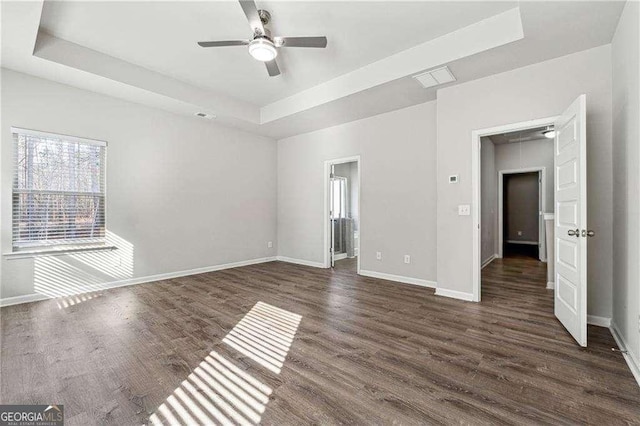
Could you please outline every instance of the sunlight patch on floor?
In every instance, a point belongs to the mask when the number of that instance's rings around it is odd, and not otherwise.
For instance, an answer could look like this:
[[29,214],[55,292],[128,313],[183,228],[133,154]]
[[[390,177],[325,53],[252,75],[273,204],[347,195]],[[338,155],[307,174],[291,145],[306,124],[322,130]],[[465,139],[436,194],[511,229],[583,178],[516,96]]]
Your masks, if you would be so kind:
[[[211,425],[215,424],[230,425],[255,425],[259,423],[272,393],[272,389],[214,350],[209,354],[151,416],[149,420],[152,425]],[[292,343],[302,317],[290,312],[259,301],[223,339],[225,344],[274,373],[279,374]]]
[[245,316],[224,338],[223,342],[254,361],[278,375],[284,362],[302,317],[298,315],[259,301]]

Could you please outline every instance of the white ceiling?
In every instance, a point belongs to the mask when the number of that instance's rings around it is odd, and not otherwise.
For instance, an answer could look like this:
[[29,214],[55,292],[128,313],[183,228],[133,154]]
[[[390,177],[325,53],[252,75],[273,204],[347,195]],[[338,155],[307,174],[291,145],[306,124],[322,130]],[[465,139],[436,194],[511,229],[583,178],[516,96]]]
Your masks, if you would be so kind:
[[217,122],[279,139],[435,99],[437,88],[424,89],[410,77],[418,72],[447,64],[457,79],[457,84],[609,43],[625,2],[619,1],[523,2],[257,2],[272,13],[275,35],[326,35],[329,40],[327,49],[282,49],[278,58],[283,75],[269,79],[263,65],[253,60],[243,48],[202,49],[195,44],[200,40],[248,38],[248,25],[238,2],[2,2],[2,67],[186,115],[201,111],[217,114]]
[[515,7],[515,2],[299,2],[256,1],[258,7],[269,11],[273,17],[270,27],[274,35],[289,36],[324,35],[329,39],[327,49],[282,48],[278,60],[283,75],[271,78],[267,75],[264,65],[250,58],[246,47],[200,48],[196,41],[213,40],[248,39],[251,31],[238,1],[199,2],[45,2],[40,28],[52,35],[180,80],[226,94],[260,106],[273,102],[411,47]]

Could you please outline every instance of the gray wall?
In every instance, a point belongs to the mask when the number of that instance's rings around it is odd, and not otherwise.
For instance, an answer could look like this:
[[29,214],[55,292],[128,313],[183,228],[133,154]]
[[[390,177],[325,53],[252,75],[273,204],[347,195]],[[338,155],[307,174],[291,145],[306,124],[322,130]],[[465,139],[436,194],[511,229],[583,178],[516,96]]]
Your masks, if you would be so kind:
[[496,158],[495,162],[497,171],[501,171],[540,167],[545,167],[545,178],[546,182],[545,189],[546,199],[545,212],[550,213],[554,211],[554,173],[553,140],[545,138],[537,140],[515,143],[503,144],[497,145],[495,151]]
[[482,186],[481,191],[482,201],[481,205],[482,251],[481,258],[483,263],[494,253],[498,253],[498,175],[499,171],[517,170],[531,168],[544,167],[545,179],[545,195],[546,199],[545,212],[554,212],[553,198],[554,194],[553,184],[554,180],[553,140],[545,138],[537,140],[494,145],[489,137],[482,137],[481,141],[482,145],[481,158]]
[[497,208],[498,204],[497,199],[498,186],[497,173],[495,162],[495,147],[491,139],[484,137],[481,140],[481,236],[481,259],[482,263],[486,262],[494,255],[498,253],[497,246],[498,231],[497,230]]
[[614,233],[613,254],[614,263],[613,292],[613,324],[625,342],[630,354],[635,361],[636,365],[640,367],[640,185],[640,140],[639,119],[640,115],[639,86],[640,67],[639,63],[640,37],[639,24],[640,5],[636,2],[628,1],[622,15],[612,44],[613,80],[613,185]]
[[[458,216],[457,205],[472,203],[471,160],[471,134],[473,130],[558,115],[581,94],[587,94],[588,178],[588,207],[589,225],[599,236],[589,241],[588,264],[589,289],[588,300],[588,314],[611,317],[612,235],[611,99],[611,45],[596,48],[439,90],[437,103],[438,137],[437,161],[438,167],[437,239],[438,255],[437,265],[438,287],[471,294],[473,289],[472,276],[472,247],[473,229],[472,216]],[[460,174],[460,184],[448,185],[447,177],[453,174]]]
[[503,237],[505,242],[539,242],[539,234],[539,173],[521,173],[504,175],[504,180],[503,195],[504,199],[503,208],[503,222],[504,232]]
[[[361,269],[427,280],[435,280],[436,274],[436,106],[434,101],[419,105],[278,141],[278,237],[279,255],[319,263],[324,261],[323,236],[324,213],[323,174],[324,161],[356,155],[361,155],[360,234],[360,249]],[[403,264],[403,257],[406,253],[412,256],[411,264]],[[382,252],[382,261],[376,260],[376,251]]]
[[98,139],[108,141],[107,166],[107,225],[111,240],[121,248],[115,252],[21,260],[0,259],[2,272],[0,294],[2,298],[34,293],[34,285],[71,286],[74,279],[96,284],[204,267],[276,255],[276,248],[267,249],[267,241],[276,241],[276,144],[273,140],[219,126],[211,122],[176,115],[7,70],[2,71],[1,175],[0,224],[2,254],[11,251],[11,225],[12,147],[11,126]]

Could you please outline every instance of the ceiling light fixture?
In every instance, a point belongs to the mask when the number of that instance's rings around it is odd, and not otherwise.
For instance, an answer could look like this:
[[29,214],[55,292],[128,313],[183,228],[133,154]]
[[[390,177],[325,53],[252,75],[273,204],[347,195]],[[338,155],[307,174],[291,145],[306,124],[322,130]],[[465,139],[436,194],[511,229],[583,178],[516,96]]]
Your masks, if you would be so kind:
[[251,41],[248,46],[250,55],[255,59],[259,61],[266,62],[271,61],[275,59],[277,55],[277,51],[275,46],[272,41],[265,37],[258,37]]
[[553,127],[549,126],[546,130],[541,133],[546,137],[546,138],[551,139],[555,138],[555,135],[556,133]]

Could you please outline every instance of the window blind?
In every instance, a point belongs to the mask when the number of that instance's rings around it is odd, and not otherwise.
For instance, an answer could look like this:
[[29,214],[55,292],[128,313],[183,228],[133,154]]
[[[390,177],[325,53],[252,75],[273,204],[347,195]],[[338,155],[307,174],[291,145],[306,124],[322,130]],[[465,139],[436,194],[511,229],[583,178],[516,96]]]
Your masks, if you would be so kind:
[[103,242],[105,237],[105,176],[106,142],[13,128],[14,147],[13,212],[13,249],[31,247]]

